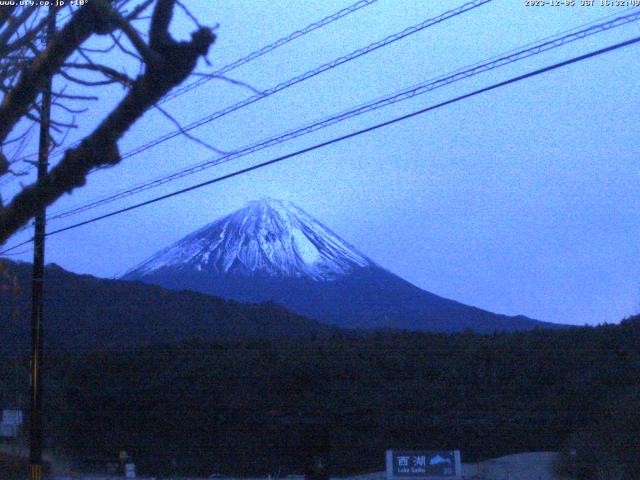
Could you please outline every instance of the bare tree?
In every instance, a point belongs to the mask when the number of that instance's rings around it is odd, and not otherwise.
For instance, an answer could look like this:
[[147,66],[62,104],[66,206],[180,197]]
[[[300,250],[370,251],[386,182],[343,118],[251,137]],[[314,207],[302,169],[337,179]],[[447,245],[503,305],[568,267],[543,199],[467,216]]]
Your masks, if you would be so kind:
[[[57,75],[74,84],[92,88],[120,82],[126,89],[123,98],[92,132],[66,151],[44,179],[24,187],[5,205],[0,197],[0,245],[29,221],[38,210],[51,204],[63,195],[85,184],[87,175],[92,170],[118,164],[121,160],[117,143],[125,132],[169,91],[182,82],[194,71],[199,58],[205,57],[215,38],[211,29],[198,24],[189,41],[177,41],[168,33],[175,7],[186,9],[178,0],[88,0],[84,5],[71,11],[69,19],[44,45],[42,39],[49,15],[58,13],[54,9],[47,13],[35,7],[0,6],[0,89],[4,95],[0,107],[0,175],[19,174],[13,168],[16,160],[3,153],[12,145],[14,153],[20,150],[39,115],[37,99],[49,78]],[[60,134],[76,126],[73,117],[84,110],[68,106],[72,102],[92,100],[95,96],[70,93],[63,88],[53,92],[54,103],[71,115],[71,120],[52,120],[51,128]],[[99,54],[125,55],[135,58],[141,65],[141,73],[134,78],[110,65],[94,60]],[[89,48],[85,44],[91,37],[101,37],[109,41],[104,49]],[[144,34],[135,25],[142,21],[148,23],[148,33]],[[62,143],[52,138],[54,147]]]

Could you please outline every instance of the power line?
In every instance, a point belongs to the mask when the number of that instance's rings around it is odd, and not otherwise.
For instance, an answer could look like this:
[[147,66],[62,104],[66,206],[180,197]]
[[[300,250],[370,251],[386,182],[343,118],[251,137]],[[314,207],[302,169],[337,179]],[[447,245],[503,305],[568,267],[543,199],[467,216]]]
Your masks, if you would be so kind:
[[362,56],[440,23],[483,5],[493,0],[474,0],[454,9],[447,11],[440,15],[426,20],[416,25],[412,26],[352,52],[344,56],[340,57],[252,96],[246,98],[196,121],[180,129],[175,130],[137,147],[121,156],[123,160],[143,152],[155,146],[238,110],[323,73]]
[[[316,30],[332,23],[348,15],[377,2],[379,0],[359,0],[353,4],[306,26],[261,48],[222,67],[208,76],[177,89],[170,93],[158,103],[162,104],[198,87],[211,80],[265,55],[276,49]],[[58,156],[66,151],[66,148],[54,151],[50,156]],[[0,182],[0,187],[9,183],[16,177],[8,177],[9,181]],[[36,153],[24,156],[21,160],[26,160],[39,154]],[[34,168],[32,165],[24,171],[25,173]],[[70,17],[73,13],[69,13],[63,20]]]
[[274,50],[298,38],[327,25],[364,7],[369,6],[378,0],[362,0],[320,20],[310,24],[305,27],[277,40],[276,41],[233,62],[224,66],[218,70],[212,73],[210,77],[205,77],[177,89],[167,95],[160,103],[164,103],[173,99],[206,83],[216,76],[221,76]]
[[126,189],[77,207],[52,215],[51,220],[69,217],[164,184],[255,152],[313,132],[357,116],[421,95],[450,84],[530,57],[607,30],[636,21],[640,20],[640,10],[635,13],[617,18],[552,40],[535,43],[530,47],[501,56],[493,57],[487,61],[481,62],[456,70],[450,74],[445,74],[413,87],[402,90],[343,112],[283,133],[220,156],[215,157],[200,163],[144,183]]
[[481,94],[573,64],[623,48],[640,42],[640,36],[622,42],[526,73],[473,91],[436,104],[354,132],[334,138],[258,164],[203,182],[124,208],[49,232],[47,236],[54,235],[60,233],[148,205],[210,185],[293,158],[357,136],[377,130],[449,105],[474,97]]
[[472,10],[492,1],[493,0],[474,0],[454,9],[410,27],[368,45],[294,77],[268,89],[226,107],[194,122],[180,129],[175,130],[137,147],[122,155],[122,159],[129,158],[164,142],[229,114],[273,95],[277,93],[353,60],[440,23]]
[[[34,239],[35,238],[31,237],[29,239],[13,246],[2,251],[0,251],[0,255],[4,255],[8,253],[9,252],[11,252],[20,247],[32,243]],[[18,255],[22,253],[27,253],[32,251],[33,249],[32,248],[23,252],[15,253],[11,255]]]
[[[427,112],[500,87],[553,70],[619,49],[636,43],[640,40],[640,36],[630,40],[607,47],[525,74],[495,84],[415,112],[330,140],[247,168],[161,196],[81,222],[56,230],[49,232],[47,236],[56,234],[107,218],[181,194],[249,172],[281,161],[293,157],[354,137]],[[31,242],[34,238],[30,239],[15,245],[0,252],[0,256]]]
[[[8,254],[3,252],[2,254],[8,256],[18,256],[33,252],[33,248],[28,248],[28,249],[17,252],[9,253]],[[31,241],[33,240],[29,240],[29,244]]]
[[[12,176],[8,175],[0,179],[0,187],[6,186],[15,180],[18,176]],[[12,162],[13,163],[28,160],[33,158],[37,159],[41,153],[38,152],[34,152]],[[73,15],[73,11],[64,15],[57,19],[59,24],[62,24]],[[36,168],[36,164],[33,163],[20,173],[20,176],[26,174],[32,170]],[[71,5],[69,5],[69,9],[72,9]],[[51,156],[51,152],[49,152],[49,156]]]

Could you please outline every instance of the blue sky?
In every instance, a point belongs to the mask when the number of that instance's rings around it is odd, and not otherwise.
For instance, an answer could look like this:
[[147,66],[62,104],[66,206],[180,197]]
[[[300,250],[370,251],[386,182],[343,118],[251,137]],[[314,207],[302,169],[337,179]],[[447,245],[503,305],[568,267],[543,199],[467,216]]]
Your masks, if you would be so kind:
[[[640,175],[639,168],[640,45],[631,47],[492,92],[250,174],[49,238],[46,259],[73,271],[112,278],[190,232],[256,198],[266,196],[291,200],[386,268],[430,292],[500,313],[523,314],[537,319],[575,324],[613,322],[640,310]],[[193,131],[220,149],[231,150],[556,33],[626,10],[618,7],[528,7],[523,0],[497,0],[351,62]],[[462,4],[454,1],[381,0],[228,74],[263,90],[323,63]],[[447,99],[534,69],[640,35],[640,24],[634,23],[447,87],[141,194],[51,225],[56,228],[235,170]],[[199,71],[208,72],[350,4],[346,1],[229,1],[189,0],[189,6],[203,24],[219,24],[217,42]],[[50,212],[78,206],[97,197],[201,161],[213,153],[181,136],[127,160],[122,165],[93,174],[85,188],[60,200]],[[164,105],[185,124],[251,95],[251,91],[216,79]],[[158,112],[149,112],[120,142],[123,153],[175,127]],[[113,87],[94,105],[70,140],[88,132],[123,93]],[[195,27],[180,14],[173,25],[176,36],[184,36]],[[27,237],[19,234],[8,245]]]

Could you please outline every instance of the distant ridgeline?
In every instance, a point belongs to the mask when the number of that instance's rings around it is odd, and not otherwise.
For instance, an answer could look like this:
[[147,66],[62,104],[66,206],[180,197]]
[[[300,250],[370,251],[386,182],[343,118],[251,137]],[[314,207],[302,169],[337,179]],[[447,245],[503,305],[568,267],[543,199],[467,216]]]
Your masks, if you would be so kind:
[[[197,339],[219,340],[224,339],[295,337],[314,335],[332,335],[343,327],[358,327],[363,330],[401,328],[422,330],[403,323],[386,325],[374,319],[366,329],[364,319],[371,304],[364,302],[344,306],[345,316],[350,318],[348,312],[360,311],[356,316],[362,319],[353,325],[339,325],[326,319],[318,321],[294,312],[274,302],[243,303],[189,290],[172,290],[138,282],[102,279],[87,275],[74,274],[52,264],[46,267],[46,285],[44,293],[45,327],[45,348],[52,350],[70,350],[100,348],[120,349]],[[303,290],[321,302],[312,302],[317,307],[325,302],[326,310],[336,316],[345,295],[356,290],[347,288],[350,282],[357,282],[362,293],[384,303],[395,302],[405,305],[419,317],[421,308],[429,309],[434,316],[426,322],[437,331],[458,330],[476,330],[484,333],[560,326],[518,317],[508,317],[465,306],[425,292],[382,270],[378,279],[373,281],[373,270],[367,270],[367,279],[352,275],[340,285],[330,282],[314,292],[303,288],[306,281],[295,286],[286,282],[278,286],[292,294]],[[0,260],[15,279],[15,286],[0,290],[0,350],[17,351],[28,348],[30,335],[31,264]],[[414,311],[416,295],[427,303]],[[446,320],[449,307],[456,312],[451,323]],[[229,278],[227,286],[239,285]],[[378,291],[383,285],[385,292]],[[393,318],[385,313],[384,318]]]
[[137,280],[177,290],[187,289],[243,302],[274,301],[297,313],[318,321],[344,328],[390,328],[420,331],[455,332],[467,330],[484,333],[561,327],[555,324],[538,321],[522,316],[501,315],[447,299],[421,289],[383,268],[320,222],[290,202],[268,199],[251,202],[243,208],[205,226],[155,254],[123,275],[124,280]]
[[[48,444],[82,465],[105,465],[123,447],[131,455],[141,475],[205,476],[215,472],[243,475],[302,473],[309,458],[320,452],[328,452],[331,473],[340,474],[383,470],[385,449],[461,450],[463,462],[527,451],[577,449],[577,466],[587,479],[601,461],[616,462],[632,473],[631,479],[640,479],[637,450],[640,427],[637,413],[640,406],[640,317],[615,325],[488,335],[375,332],[365,335],[339,331],[307,337],[212,341],[193,341],[122,351],[80,352],[49,354],[45,361],[47,384],[45,403]],[[1,379],[9,379],[14,370],[6,355],[0,366]],[[27,392],[28,375],[21,375],[16,382],[0,382],[2,390],[9,383]],[[14,392],[3,392],[4,399]]]
[[[45,348],[49,350],[69,350],[101,348],[123,349],[160,343],[177,342],[193,338],[206,339],[237,339],[253,337],[272,338],[281,336],[320,335],[329,334],[337,329],[297,315],[274,303],[244,304],[190,291],[177,292],[146,284],[103,279],[68,272],[54,264],[46,267],[46,285],[44,291],[45,327]],[[16,275],[17,289],[0,291],[0,351],[22,351],[30,346],[31,264],[15,263],[0,259],[11,273]]]

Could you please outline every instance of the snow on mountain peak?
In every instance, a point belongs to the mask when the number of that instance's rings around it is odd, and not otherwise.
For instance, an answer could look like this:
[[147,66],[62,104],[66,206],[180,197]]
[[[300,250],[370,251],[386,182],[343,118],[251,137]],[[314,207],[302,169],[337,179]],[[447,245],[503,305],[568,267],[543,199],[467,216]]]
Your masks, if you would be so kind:
[[165,249],[160,251],[138,266],[126,273],[124,277],[141,277],[164,268],[193,269],[197,271],[224,274],[237,274],[247,276],[256,274],[277,277],[304,277],[316,280],[332,280],[344,275],[356,268],[370,266],[374,263],[326,227],[290,202],[265,198],[251,202],[243,208],[211,223],[192,233]]

